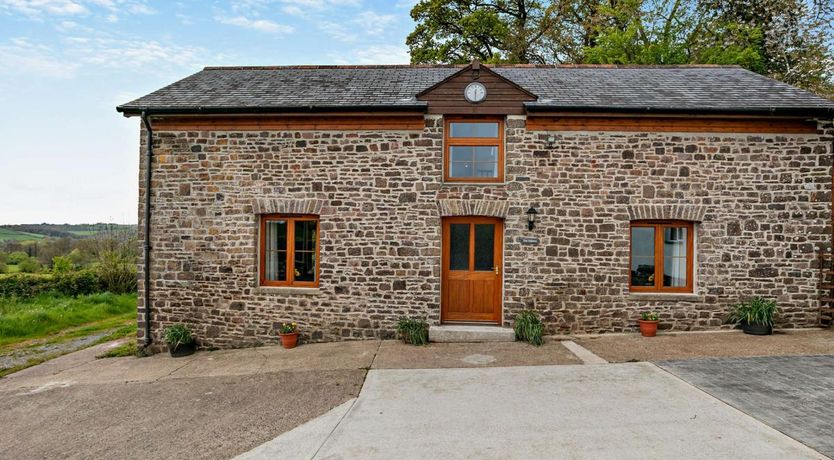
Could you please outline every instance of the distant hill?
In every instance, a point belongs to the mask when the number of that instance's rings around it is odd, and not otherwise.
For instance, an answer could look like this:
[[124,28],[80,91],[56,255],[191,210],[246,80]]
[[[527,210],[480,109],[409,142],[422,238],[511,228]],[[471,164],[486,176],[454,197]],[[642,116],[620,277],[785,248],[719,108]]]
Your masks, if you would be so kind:
[[107,224],[109,223],[83,224],[50,224],[44,223],[42,224],[0,225],[0,242],[5,241],[16,241],[39,240],[47,237],[60,238],[83,238],[95,235],[105,231],[136,231],[137,225]]

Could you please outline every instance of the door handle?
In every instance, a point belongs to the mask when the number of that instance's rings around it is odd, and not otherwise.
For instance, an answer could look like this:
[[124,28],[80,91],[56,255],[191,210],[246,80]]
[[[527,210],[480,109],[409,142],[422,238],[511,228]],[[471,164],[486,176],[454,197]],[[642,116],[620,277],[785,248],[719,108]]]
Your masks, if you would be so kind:
[[499,268],[500,267],[496,266],[494,268],[495,275],[499,275]]

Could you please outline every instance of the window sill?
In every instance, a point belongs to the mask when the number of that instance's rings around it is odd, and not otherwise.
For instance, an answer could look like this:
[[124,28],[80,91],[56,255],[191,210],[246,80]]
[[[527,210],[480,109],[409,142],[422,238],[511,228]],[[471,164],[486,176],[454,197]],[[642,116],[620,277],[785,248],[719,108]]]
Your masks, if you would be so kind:
[[441,184],[445,186],[466,185],[479,185],[486,186],[505,185],[508,183],[505,181],[452,181],[444,180]]
[[281,286],[259,286],[255,288],[255,293],[260,294],[292,295],[317,295],[321,293],[320,287],[303,287]]
[[704,300],[704,296],[693,293],[672,293],[650,292],[629,292],[626,300],[655,301],[691,301],[695,302]]

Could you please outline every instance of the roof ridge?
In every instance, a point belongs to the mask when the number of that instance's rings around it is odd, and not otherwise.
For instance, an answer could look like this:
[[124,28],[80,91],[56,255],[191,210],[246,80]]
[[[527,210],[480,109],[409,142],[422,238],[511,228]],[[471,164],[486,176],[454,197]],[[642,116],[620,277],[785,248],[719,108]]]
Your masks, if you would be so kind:
[[[202,70],[271,70],[296,69],[300,70],[333,69],[399,69],[422,68],[465,68],[470,64],[381,64],[379,65],[297,65],[275,66],[207,66]],[[743,68],[739,65],[695,64],[654,65],[593,64],[481,64],[489,68],[558,68],[567,69],[575,68],[622,69],[650,69],[703,68]]]

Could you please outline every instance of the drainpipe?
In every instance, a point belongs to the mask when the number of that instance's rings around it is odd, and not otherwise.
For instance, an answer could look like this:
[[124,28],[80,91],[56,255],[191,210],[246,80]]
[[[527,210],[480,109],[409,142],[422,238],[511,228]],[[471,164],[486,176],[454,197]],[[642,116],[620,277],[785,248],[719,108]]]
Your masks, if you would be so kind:
[[145,188],[144,225],[143,251],[144,265],[144,348],[148,348],[152,342],[151,333],[151,279],[150,275],[151,251],[150,239],[151,225],[151,190],[152,168],[153,146],[153,131],[147,114],[144,110],[141,114],[141,119],[146,129],[147,137],[146,145]]

